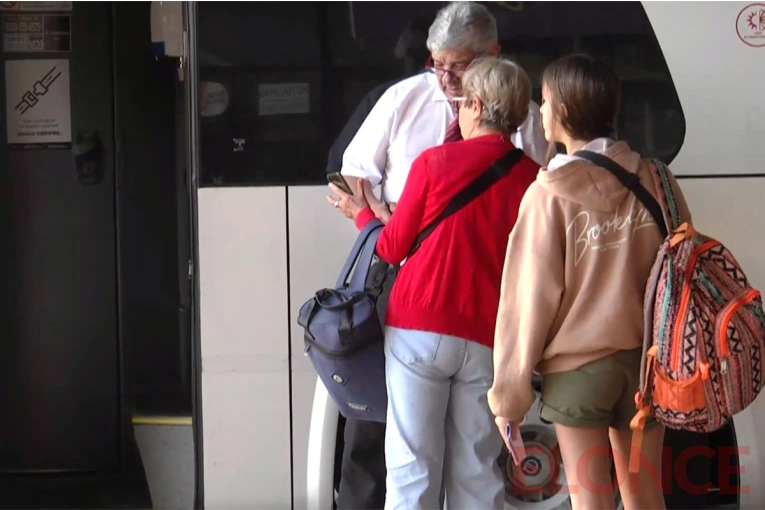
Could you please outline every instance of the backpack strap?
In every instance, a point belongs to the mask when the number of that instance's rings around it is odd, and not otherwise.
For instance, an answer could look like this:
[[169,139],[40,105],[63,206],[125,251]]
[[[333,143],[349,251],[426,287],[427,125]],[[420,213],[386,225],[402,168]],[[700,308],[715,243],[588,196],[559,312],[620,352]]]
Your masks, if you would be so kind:
[[520,149],[513,149],[494,162],[490,167],[454,196],[441,213],[418,234],[407,257],[411,257],[420,247],[422,243],[435,229],[443,220],[460,210],[482,194],[503,177],[509,174],[511,170],[520,160],[525,153]]
[[671,225],[673,231],[680,227],[680,221],[674,192],[668,178],[668,167],[661,161],[655,158],[651,160],[652,175],[656,184],[656,188],[662,192],[661,197],[665,207],[663,208],[667,217],[667,224]]
[[611,159],[601,154],[590,151],[581,150],[574,153],[573,155],[589,161],[598,166],[603,168],[612,174],[628,189],[633,193],[636,197],[646,208],[653,218],[656,224],[660,230],[664,239],[668,236],[669,230],[663,210],[660,204],[640,182],[639,176],[626,170],[620,165]]
[[[646,421],[653,415],[648,393],[643,391],[648,388],[649,384],[648,380],[642,383],[642,371],[641,373],[641,386],[638,392],[635,396],[635,400],[637,411],[630,423],[630,427],[632,431],[631,448],[628,458],[628,472],[634,474],[639,473],[640,469],[641,453]],[[652,376],[656,360],[656,348],[652,346],[644,356],[647,364],[646,370],[647,378]]]

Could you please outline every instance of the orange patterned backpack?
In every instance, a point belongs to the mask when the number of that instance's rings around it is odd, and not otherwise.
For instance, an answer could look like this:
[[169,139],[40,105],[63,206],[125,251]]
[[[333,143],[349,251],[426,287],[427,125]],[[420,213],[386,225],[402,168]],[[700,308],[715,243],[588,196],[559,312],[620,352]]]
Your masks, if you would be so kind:
[[[632,190],[650,212],[660,207],[665,221],[657,220],[665,239],[660,248],[646,287],[644,304],[645,330],[640,389],[636,395],[637,415],[632,419],[633,441],[629,464],[630,472],[637,473],[640,466],[640,450],[646,418],[653,416],[660,423],[671,429],[707,433],[720,429],[732,417],[752,404],[763,388],[762,357],[765,352],[765,317],[760,292],[752,287],[736,259],[722,243],[697,231],[688,223],[680,224],[674,194],[667,176],[669,172],[663,163],[653,160],[651,167],[661,205],[624,169],[607,168]],[[595,162],[588,155],[582,156],[601,166],[614,165],[613,161],[604,162],[598,154]],[[659,212],[651,212],[656,219]]]

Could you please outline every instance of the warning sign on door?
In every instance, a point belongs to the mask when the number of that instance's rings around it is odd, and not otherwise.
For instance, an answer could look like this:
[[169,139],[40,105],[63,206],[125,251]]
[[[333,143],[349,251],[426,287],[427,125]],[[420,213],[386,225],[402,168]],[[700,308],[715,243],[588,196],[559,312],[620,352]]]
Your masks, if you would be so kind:
[[59,60],[9,60],[5,62],[7,129],[9,144],[34,144],[71,143],[71,117],[69,61],[65,59]]
[[14,1],[0,1],[0,10],[27,11],[42,11],[49,12],[72,11],[72,1],[28,1],[24,2]]
[[3,48],[5,53],[56,52],[71,52],[71,16],[67,14],[45,15],[26,14],[14,15],[5,14],[3,18]]

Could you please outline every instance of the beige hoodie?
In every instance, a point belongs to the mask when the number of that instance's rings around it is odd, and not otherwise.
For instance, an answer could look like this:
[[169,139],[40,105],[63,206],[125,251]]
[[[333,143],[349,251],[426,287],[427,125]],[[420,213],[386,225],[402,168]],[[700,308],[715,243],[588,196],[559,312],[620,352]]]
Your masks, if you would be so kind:
[[[534,370],[542,374],[571,370],[617,351],[641,348],[643,336],[643,302],[646,283],[662,239],[658,227],[644,206],[610,172],[582,159],[564,155],[555,158],[528,189],[522,201],[516,226],[510,234],[503,273],[494,347],[494,383],[487,396],[493,415],[512,420],[522,420],[534,402],[531,379]],[[604,154],[632,173],[637,173],[642,184],[656,197],[656,190],[647,163],[624,143],[600,139],[589,143],[585,149]],[[690,219],[687,205],[672,175],[669,179],[675,191],[681,223]]]

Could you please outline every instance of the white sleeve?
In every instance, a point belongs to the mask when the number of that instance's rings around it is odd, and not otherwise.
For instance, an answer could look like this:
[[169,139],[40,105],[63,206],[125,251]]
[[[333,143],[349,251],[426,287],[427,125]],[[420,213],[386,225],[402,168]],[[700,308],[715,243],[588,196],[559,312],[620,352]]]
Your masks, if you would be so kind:
[[389,89],[381,97],[374,106],[349,144],[343,155],[341,174],[345,176],[363,178],[368,179],[374,188],[381,183],[387,162],[387,156],[393,122],[396,116],[395,102],[396,94]]
[[543,130],[541,125],[540,110],[539,106],[532,100],[529,105],[529,111],[528,116],[524,122],[519,128],[512,141],[515,146],[522,149],[527,156],[542,166],[544,164],[549,144],[545,139]]

